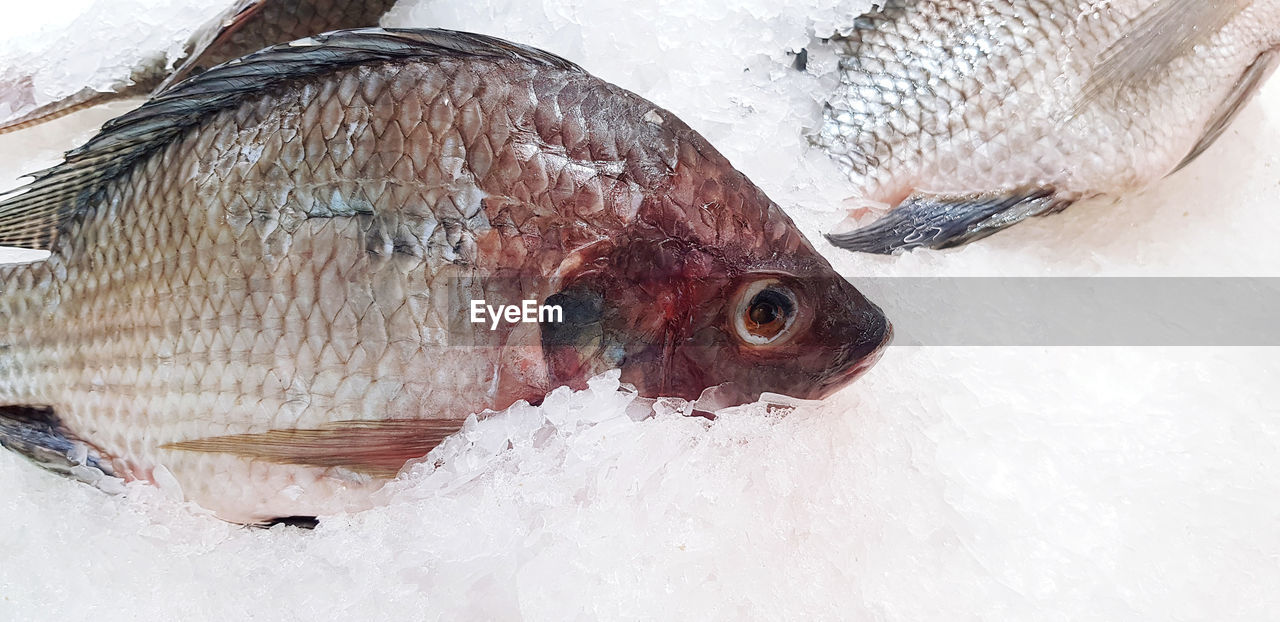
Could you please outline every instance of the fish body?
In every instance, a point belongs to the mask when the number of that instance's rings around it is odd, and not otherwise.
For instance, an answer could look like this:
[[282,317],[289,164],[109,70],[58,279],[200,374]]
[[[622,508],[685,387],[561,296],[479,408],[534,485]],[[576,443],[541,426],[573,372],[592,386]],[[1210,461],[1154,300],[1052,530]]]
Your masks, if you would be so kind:
[[[0,267],[0,419],[30,432],[9,446],[78,444],[105,473],[169,485],[230,521],[254,522],[359,509],[406,461],[424,455],[473,413],[503,409],[520,399],[537,403],[556,386],[583,388],[591,376],[615,368],[643,395],[697,398],[710,386],[742,404],[766,391],[816,399],[841,387],[872,364],[891,332],[880,311],[833,271],[781,210],[706,141],[668,112],[553,55],[487,37],[456,32],[365,30],[332,33],[268,49],[200,74],[104,126],[103,132],[0,205],[0,244],[50,249],[47,261]],[[560,307],[565,318],[497,325],[469,322],[475,300],[513,306],[529,301]]]
[[1016,0],[890,0],[830,41],[839,57],[839,85],[825,105],[823,124],[811,140],[829,153],[862,191],[867,204],[892,208],[880,221],[852,233],[829,236],[837,245],[860,251],[885,253],[918,247],[944,248],[977,239],[1031,216],[1055,212],[1083,198],[1129,193],[1171,173],[1201,153],[1220,134],[1273,68],[1280,37],[1280,2],[1273,0]]

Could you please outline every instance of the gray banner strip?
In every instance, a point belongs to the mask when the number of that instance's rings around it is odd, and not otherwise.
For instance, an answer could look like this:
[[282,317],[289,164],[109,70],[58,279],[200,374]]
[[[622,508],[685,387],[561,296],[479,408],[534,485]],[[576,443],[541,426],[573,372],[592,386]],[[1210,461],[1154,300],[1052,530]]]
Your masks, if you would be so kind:
[[952,278],[855,278],[850,281],[882,308],[895,327],[894,345],[965,346],[1115,346],[1280,346],[1280,278]]

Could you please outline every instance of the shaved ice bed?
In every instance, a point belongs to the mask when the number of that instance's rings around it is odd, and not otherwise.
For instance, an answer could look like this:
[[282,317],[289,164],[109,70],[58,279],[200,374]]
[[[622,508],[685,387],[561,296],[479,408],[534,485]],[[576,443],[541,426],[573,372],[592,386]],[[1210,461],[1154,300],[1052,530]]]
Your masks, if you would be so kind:
[[[243,528],[218,521],[155,487],[132,484],[118,497],[46,473],[0,451],[0,620],[629,619],[1079,620],[1271,620],[1280,608],[1280,388],[1280,357],[1274,348],[1101,348],[895,347],[861,381],[828,400],[781,413],[756,405],[723,411],[715,422],[683,416],[678,402],[636,400],[607,374],[583,392],[556,391],[542,407],[519,406],[466,427],[388,488],[384,507],[325,519],[316,530]],[[842,221],[844,200],[857,194],[822,155],[807,148],[797,129],[817,122],[819,95],[833,77],[820,49],[810,50],[811,75],[792,71],[790,54],[864,2],[822,7],[809,0],[718,2],[403,1],[383,24],[473,29],[549,49],[670,109],[706,136],[814,236]],[[1280,83],[1274,82],[1198,162],[1140,196],[1077,205],[1061,215],[1026,223],[967,248],[886,258],[846,254],[816,243],[849,276],[1201,275],[1278,276],[1279,189]],[[119,105],[0,138],[0,180],[52,164],[104,120],[129,109]],[[165,43],[105,29],[75,40],[89,56],[120,48],[167,49]],[[101,16],[127,21],[149,12],[132,0]],[[0,68],[11,67],[24,48],[3,37]],[[60,31],[91,28],[68,10]],[[40,256],[0,249],[0,262]]]

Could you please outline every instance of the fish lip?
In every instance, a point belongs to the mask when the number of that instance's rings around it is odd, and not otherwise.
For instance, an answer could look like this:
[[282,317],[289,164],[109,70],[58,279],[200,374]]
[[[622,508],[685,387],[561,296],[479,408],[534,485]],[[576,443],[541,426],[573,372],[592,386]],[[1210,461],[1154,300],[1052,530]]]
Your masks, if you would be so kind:
[[883,356],[894,336],[894,329],[892,323],[886,320],[884,335],[881,340],[872,351],[863,357],[848,370],[845,374],[850,381],[864,373],[877,363]]
[[892,323],[885,319],[885,332],[880,342],[869,352],[848,368],[835,375],[823,384],[821,399],[827,397],[843,388],[864,374],[873,366],[880,361],[891,342],[894,336],[894,329]]

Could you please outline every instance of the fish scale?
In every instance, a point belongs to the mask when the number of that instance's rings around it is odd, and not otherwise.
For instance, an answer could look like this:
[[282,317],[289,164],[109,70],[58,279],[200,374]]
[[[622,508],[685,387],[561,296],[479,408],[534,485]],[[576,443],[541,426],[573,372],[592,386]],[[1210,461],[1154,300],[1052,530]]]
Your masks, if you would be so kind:
[[[430,298],[434,281],[468,269],[451,262],[459,253],[431,242],[440,225],[416,232],[405,247],[422,253],[379,260],[352,242],[368,233],[367,218],[310,220],[307,215],[334,212],[334,192],[346,206],[369,200],[365,213],[393,214],[399,207],[370,200],[351,180],[389,178],[417,190],[409,201],[444,212],[431,221],[465,218],[452,201],[427,200],[427,190],[466,182],[442,169],[440,159],[424,159],[403,177],[394,177],[380,157],[352,158],[352,135],[369,144],[380,142],[358,121],[363,115],[332,104],[379,69],[361,68],[327,77],[309,103],[295,88],[221,114],[108,191],[131,209],[109,209],[88,219],[69,237],[93,241],[84,263],[134,269],[97,279],[79,279],[82,268],[66,267],[70,301],[55,316],[25,323],[31,329],[26,348],[57,352],[48,363],[30,371],[41,390],[16,400],[52,405],[69,428],[85,431],[107,455],[131,457],[121,471],[148,474],[166,451],[127,442],[139,427],[152,431],[155,444],[209,436],[312,426],[331,420],[399,418],[475,412],[505,405],[477,397],[471,388],[489,383],[493,365],[482,357],[461,358],[439,379],[430,346],[442,346],[446,320],[420,297]],[[457,85],[447,93],[415,90],[405,94],[433,110],[438,130],[420,143],[442,142],[449,146],[443,157],[466,158],[460,128],[443,99],[472,98]],[[285,127],[306,139],[306,166],[289,168],[266,141],[258,159],[245,159],[239,151],[241,136],[278,135]],[[216,483],[223,478],[244,482],[217,460],[169,468],[180,481]],[[445,82],[457,66],[396,69],[397,78],[425,85]],[[178,353],[168,357],[127,336],[149,330],[165,330]],[[281,293],[270,298],[289,305],[273,316],[251,304],[249,291]],[[391,280],[403,295],[374,297],[366,288],[368,274]],[[131,245],[132,231],[171,231],[160,245]],[[421,387],[377,386],[375,377],[419,378]],[[333,513],[344,506],[295,507],[288,514]],[[184,490],[189,497],[228,499],[229,491]],[[393,345],[375,335],[391,333],[416,336]],[[254,382],[269,375],[290,378],[290,384]],[[484,230],[485,222],[464,227],[470,239]],[[61,326],[58,336],[41,334],[40,326]],[[290,340],[290,327],[305,326],[306,332]],[[138,318],[120,309],[154,310]],[[210,411],[222,413],[217,421],[200,416]],[[185,210],[164,209],[169,203],[187,206]],[[156,174],[151,184],[133,179]],[[277,346],[265,352],[250,343]],[[144,279],[140,271],[160,271]],[[172,284],[163,293],[155,284]]]
[[[474,413],[505,408],[520,399],[536,403],[556,386],[584,387],[589,377],[615,367],[643,394],[697,398],[706,387],[732,386],[739,404],[768,391],[818,397],[844,385],[874,362],[890,333],[881,313],[832,271],[778,207],[693,131],[662,109],[545,53],[466,33],[368,30],[339,33],[269,50],[200,75],[129,114],[0,208],[0,234],[51,246],[49,260],[0,271],[0,417],[7,422],[37,413],[43,430],[53,415],[64,434],[88,445],[113,474],[168,486],[231,521],[260,522],[280,517],[322,515],[368,507],[372,495],[409,460],[421,457]],[[493,301],[547,300],[553,294],[599,314],[557,331],[568,343],[549,343],[539,326],[489,328],[456,320],[476,294]],[[799,327],[773,348],[751,346],[733,335],[731,311],[744,285],[787,279]],[[170,137],[145,153],[133,135]],[[79,197],[51,211],[43,193]],[[264,84],[245,92],[244,74]],[[16,416],[6,405],[34,408]],[[333,64],[345,52],[353,62]]]

